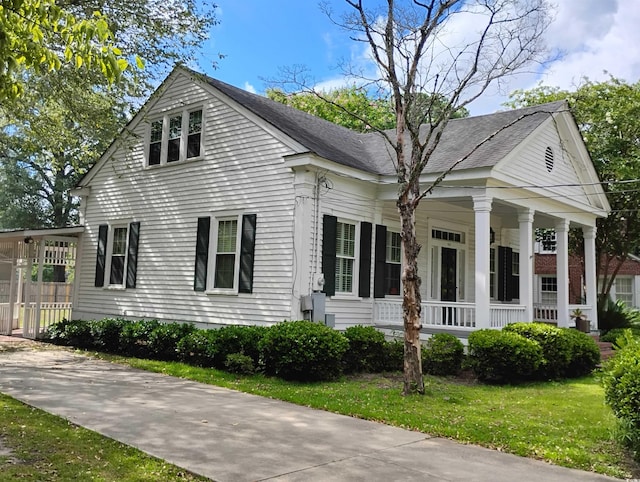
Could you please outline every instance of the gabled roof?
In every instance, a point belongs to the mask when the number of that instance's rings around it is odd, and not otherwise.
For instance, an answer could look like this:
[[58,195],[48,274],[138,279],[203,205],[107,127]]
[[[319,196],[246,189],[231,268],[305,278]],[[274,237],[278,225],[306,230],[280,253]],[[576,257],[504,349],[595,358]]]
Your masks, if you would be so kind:
[[[201,75],[206,82],[227,96],[298,142],[319,156],[334,162],[371,173],[387,175],[394,174],[393,151],[380,133],[358,133],[262,96],[256,95],[207,76]],[[457,170],[493,166],[511,151],[554,113],[569,110],[565,101],[558,101],[542,105],[449,121],[440,141],[427,166],[425,173],[444,172],[454,163],[477,148],[467,159],[455,168]],[[485,142],[488,137],[496,133],[495,137]],[[395,131],[387,131],[391,138]]]

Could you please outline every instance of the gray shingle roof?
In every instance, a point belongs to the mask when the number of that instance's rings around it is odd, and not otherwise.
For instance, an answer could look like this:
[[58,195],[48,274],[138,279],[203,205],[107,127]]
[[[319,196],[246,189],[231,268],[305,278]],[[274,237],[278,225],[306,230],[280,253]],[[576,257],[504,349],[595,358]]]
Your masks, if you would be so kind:
[[[394,174],[393,151],[379,133],[358,133],[259,95],[253,94],[210,77],[203,76],[209,84],[281,131],[317,155],[340,164],[375,174]],[[478,148],[465,160],[457,166],[454,170],[488,167],[492,167],[509,153],[549,117],[551,113],[567,110],[566,102],[560,101],[537,106],[460,119],[454,119],[449,122],[439,144],[427,165],[424,173],[437,173],[447,170],[454,163],[466,155],[493,133],[499,133]]]

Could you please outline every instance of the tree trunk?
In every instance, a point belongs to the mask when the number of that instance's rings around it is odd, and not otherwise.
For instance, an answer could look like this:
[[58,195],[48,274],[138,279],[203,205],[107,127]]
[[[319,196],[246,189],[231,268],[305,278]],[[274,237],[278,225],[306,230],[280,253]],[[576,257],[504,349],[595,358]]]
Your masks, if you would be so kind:
[[402,274],[403,290],[404,355],[404,380],[403,395],[414,393],[424,394],[424,384],[422,370],[420,335],[421,323],[421,302],[420,287],[421,281],[418,275],[418,256],[421,246],[417,243],[415,225],[415,206],[408,193],[399,200],[398,207],[400,214],[402,230],[401,235],[403,250],[403,270]]

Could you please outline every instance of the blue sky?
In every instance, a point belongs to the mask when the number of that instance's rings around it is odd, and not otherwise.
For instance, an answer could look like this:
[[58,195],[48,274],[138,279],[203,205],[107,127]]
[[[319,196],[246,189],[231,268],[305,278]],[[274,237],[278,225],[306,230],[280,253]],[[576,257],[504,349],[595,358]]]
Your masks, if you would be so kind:
[[[316,0],[217,0],[220,24],[212,29],[210,41],[204,47],[199,69],[212,76],[238,87],[262,94],[266,86],[263,78],[278,78],[278,67],[300,64],[307,66],[321,85],[336,86],[344,82],[337,64],[341,58],[365,58],[363,45],[352,41],[320,11]],[[640,78],[640,10],[640,0],[556,0],[555,20],[545,35],[549,48],[563,50],[562,58],[541,70],[514,78],[500,91],[488,92],[470,108],[472,114],[482,114],[498,110],[510,91],[520,88],[530,88],[540,83],[567,88],[575,86],[585,75],[594,80],[604,80],[611,74],[633,83]],[[215,71],[210,66],[219,53],[226,55]],[[330,0],[337,11],[346,7],[343,0]]]

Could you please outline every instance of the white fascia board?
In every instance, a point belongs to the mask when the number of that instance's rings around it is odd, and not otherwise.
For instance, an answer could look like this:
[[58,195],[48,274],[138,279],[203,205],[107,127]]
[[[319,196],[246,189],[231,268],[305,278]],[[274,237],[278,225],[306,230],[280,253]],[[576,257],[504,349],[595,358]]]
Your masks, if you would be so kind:
[[29,229],[12,231],[8,232],[0,233],[0,240],[21,240],[27,237],[36,238],[38,239],[46,237],[71,236],[83,233],[85,230],[84,226],[77,226],[73,227],[44,229]]
[[369,173],[334,162],[321,157],[311,152],[303,153],[285,156],[284,160],[286,166],[294,170],[305,168],[330,171],[335,174],[358,180],[365,181],[377,184],[381,183],[379,175]]

